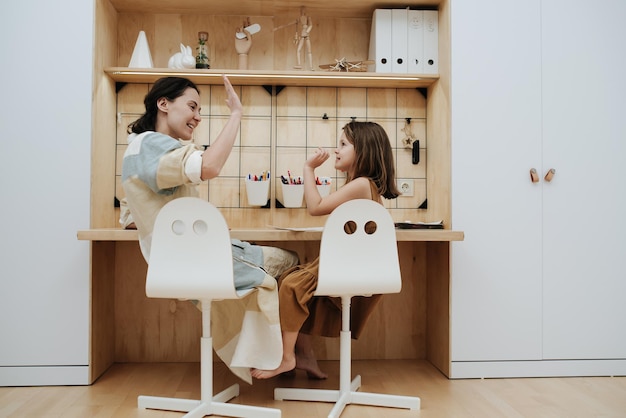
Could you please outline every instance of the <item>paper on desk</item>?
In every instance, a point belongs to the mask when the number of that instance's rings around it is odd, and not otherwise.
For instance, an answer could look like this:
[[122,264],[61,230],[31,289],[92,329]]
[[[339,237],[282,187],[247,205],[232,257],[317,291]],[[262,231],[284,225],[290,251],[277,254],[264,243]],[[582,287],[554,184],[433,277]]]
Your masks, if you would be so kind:
[[311,227],[283,227],[272,225],[267,225],[270,227],[277,229],[283,230],[287,230],[299,232],[319,232],[323,231],[323,226]]

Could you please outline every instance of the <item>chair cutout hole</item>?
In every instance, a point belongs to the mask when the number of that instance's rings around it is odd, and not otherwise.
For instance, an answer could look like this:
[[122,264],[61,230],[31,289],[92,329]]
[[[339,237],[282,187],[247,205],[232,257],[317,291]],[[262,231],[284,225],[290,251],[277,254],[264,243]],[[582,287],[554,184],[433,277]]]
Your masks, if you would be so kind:
[[174,234],[179,235],[183,235],[185,232],[185,223],[181,220],[175,220],[172,224],[172,230]]
[[208,229],[206,222],[201,220],[198,220],[194,222],[193,226],[193,230],[196,234],[197,235],[203,235],[207,233]]
[[351,235],[355,232],[356,232],[357,227],[355,222],[351,220],[352,221],[347,221],[344,225],[344,232],[349,235]]
[[365,225],[364,228],[366,234],[370,235],[375,233],[377,229],[377,226],[376,222],[372,221],[368,221]]

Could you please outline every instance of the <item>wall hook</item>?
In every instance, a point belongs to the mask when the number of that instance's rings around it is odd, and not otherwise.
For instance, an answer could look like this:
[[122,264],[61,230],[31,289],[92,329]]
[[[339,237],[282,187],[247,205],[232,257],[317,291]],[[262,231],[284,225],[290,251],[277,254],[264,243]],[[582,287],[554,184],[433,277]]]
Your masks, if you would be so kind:
[[328,113],[324,113],[322,117],[323,120],[328,120],[329,118],[327,114]]

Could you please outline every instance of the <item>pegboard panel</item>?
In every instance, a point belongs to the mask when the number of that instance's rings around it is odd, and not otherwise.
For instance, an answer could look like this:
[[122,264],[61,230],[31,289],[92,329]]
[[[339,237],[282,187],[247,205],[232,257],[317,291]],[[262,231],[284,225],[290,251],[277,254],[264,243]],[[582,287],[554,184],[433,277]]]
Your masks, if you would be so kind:
[[[409,181],[412,186],[412,196],[404,196],[384,202],[389,209],[417,209],[424,206],[427,196],[427,177],[426,98],[424,92],[418,89],[312,87],[292,87],[234,86],[244,105],[244,113],[233,149],[229,158],[218,177],[200,185],[200,195],[218,207],[228,210],[257,210],[274,209],[288,211],[282,207],[281,175],[301,176],[303,163],[319,146],[334,151],[344,125],[352,120],[377,122],[384,128],[389,137],[395,160],[397,178]],[[127,84],[117,93],[116,183],[115,197],[122,200],[124,193],[121,184],[121,163],[127,144],[127,126],[143,113],[143,99],[151,86],[147,84]],[[225,103],[226,96],[223,86],[199,86],[201,101],[201,122],[195,130],[193,140],[196,144],[206,147],[216,140],[230,113]],[[248,175],[259,175],[269,172],[271,177],[267,205],[261,207],[248,204],[245,180]],[[335,171],[332,158],[315,171],[318,177],[331,177],[331,190],[335,190],[345,183],[344,173]],[[419,164],[413,164],[411,141],[419,141]]]

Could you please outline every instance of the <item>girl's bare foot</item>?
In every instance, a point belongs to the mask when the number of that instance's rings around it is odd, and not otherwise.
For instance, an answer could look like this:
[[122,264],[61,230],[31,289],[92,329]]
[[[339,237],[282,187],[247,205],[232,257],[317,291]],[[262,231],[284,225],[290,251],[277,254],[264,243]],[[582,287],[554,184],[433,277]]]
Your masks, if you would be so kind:
[[296,364],[296,368],[302,370],[306,371],[307,375],[309,379],[321,380],[325,379],[329,376],[321,370],[318,365],[314,358],[311,363],[310,359],[302,359],[298,358]]
[[279,367],[273,370],[253,369],[251,370],[251,374],[253,378],[260,379],[268,379],[275,376],[280,374],[286,372],[293,370],[296,366],[296,359],[293,353],[288,356],[284,356]]
[[296,356],[296,368],[302,370],[306,371],[308,378],[313,379],[325,379],[329,376],[321,370],[314,355],[312,350],[308,351],[303,350],[301,351],[297,351]]

